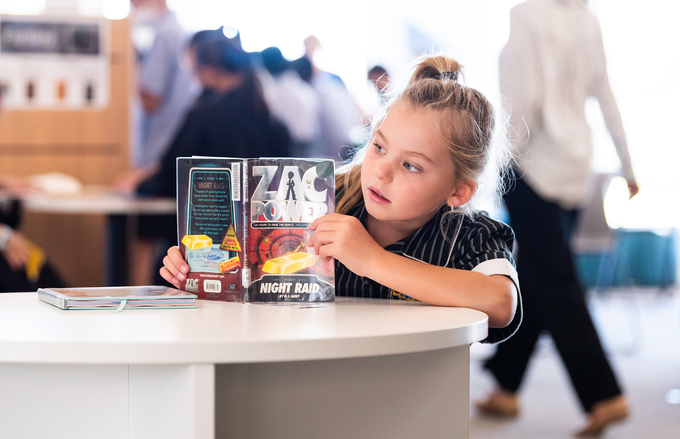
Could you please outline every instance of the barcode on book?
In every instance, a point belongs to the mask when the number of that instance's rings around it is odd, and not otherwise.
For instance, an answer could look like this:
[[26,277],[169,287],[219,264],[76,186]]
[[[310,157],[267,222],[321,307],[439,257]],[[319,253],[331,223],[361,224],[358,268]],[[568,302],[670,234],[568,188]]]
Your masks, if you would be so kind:
[[217,280],[204,280],[203,284],[203,288],[206,293],[217,293],[221,292],[221,282]]
[[241,163],[231,163],[231,175],[232,183],[231,181],[232,193],[232,201],[240,201],[241,183]]

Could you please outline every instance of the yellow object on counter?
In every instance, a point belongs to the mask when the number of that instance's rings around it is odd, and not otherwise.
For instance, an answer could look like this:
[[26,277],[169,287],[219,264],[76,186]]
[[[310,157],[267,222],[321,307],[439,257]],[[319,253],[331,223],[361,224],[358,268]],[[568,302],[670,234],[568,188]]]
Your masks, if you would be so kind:
[[212,246],[212,240],[209,236],[205,235],[185,235],[182,239],[182,244],[184,244],[188,249],[195,250]]
[[272,274],[291,274],[314,265],[316,262],[316,257],[312,254],[304,252],[299,252],[297,253],[290,253],[283,256],[266,261],[262,270],[264,272]]

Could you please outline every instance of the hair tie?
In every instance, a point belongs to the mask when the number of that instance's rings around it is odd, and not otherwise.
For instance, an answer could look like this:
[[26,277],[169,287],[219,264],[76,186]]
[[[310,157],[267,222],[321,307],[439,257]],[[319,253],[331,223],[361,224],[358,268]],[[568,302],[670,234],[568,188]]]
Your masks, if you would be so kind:
[[456,81],[457,79],[457,72],[444,71],[446,72],[440,72],[440,79],[443,80],[451,80]]

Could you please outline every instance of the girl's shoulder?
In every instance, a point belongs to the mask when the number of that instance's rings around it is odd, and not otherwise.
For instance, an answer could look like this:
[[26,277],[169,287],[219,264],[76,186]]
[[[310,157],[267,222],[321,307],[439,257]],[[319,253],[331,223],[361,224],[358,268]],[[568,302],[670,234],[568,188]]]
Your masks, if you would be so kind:
[[467,240],[484,240],[492,238],[498,238],[504,241],[509,248],[513,248],[515,236],[512,228],[507,224],[499,220],[491,218],[487,212],[483,211],[478,211],[471,214],[463,216],[462,222],[461,232]]

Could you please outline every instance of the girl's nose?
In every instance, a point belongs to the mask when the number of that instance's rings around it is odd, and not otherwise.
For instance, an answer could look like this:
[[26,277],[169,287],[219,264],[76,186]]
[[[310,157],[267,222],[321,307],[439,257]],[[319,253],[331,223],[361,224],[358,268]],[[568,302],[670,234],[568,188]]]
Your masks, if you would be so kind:
[[392,179],[393,172],[392,168],[392,164],[387,160],[381,160],[376,164],[375,171],[376,175],[380,178],[386,181],[391,181]]

